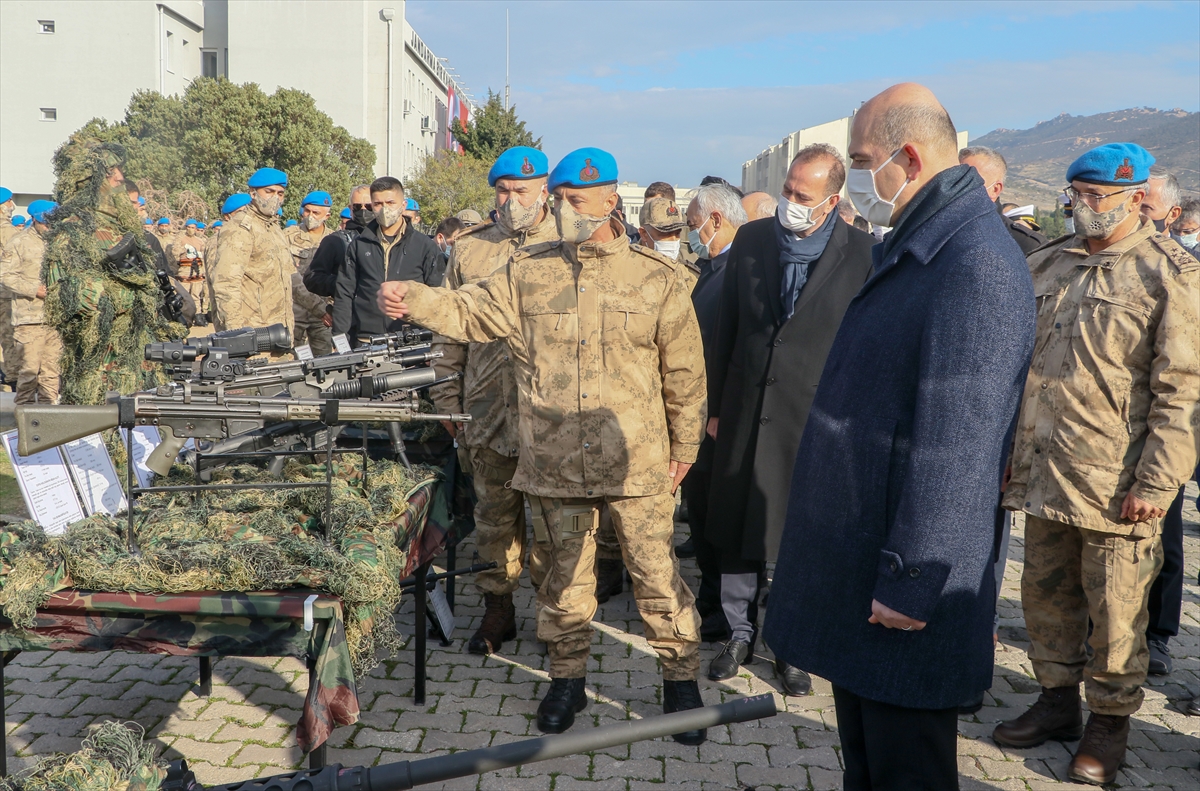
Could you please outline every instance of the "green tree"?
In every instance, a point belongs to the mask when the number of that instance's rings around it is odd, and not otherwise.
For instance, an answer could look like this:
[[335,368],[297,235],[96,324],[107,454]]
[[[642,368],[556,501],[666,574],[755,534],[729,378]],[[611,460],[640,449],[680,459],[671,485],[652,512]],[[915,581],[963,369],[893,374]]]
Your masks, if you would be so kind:
[[1061,237],[1066,233],[1065,228],[1065,219],[1062,212],[1059,208],[1050,211],[1046,211],[1040,208],[1035,208],[1034,216],[1036,221],[1039,225],[1043,234],[1049,239],[1055,239]]
[[123,143],[129,151],[126,175],[142,184],[152,184],[155,194],[163,196],[165,209],[174,213],[199,197],[208,208],[207,220],[215,219],[221,202],[232,193],[246,190],[246,179],[259,167],[276,167],[289,175],[289,185],[283,211],[286,217],[295,217],[304,194],[316,188],[330,192],[340,204],[354,184],[371,181],[376,156],[371,143],[352,136],[318,108],[310,94],[283,88],[268,96],[255,84],[236,85],[224,79],[199,78],[191,83],[182,96],[164,96],[149,90],[133,94],[123,122],[110,124],[99,118],[88,122],[76,135]]
[[406,183],[406,193],[420,204],[422,217],[434,227],[441,220],[454,215],[465,209],[474,209],[484,216],[494,206],[494,192],[487,184],[487,176],[492,160],[482,160],[468,155],[442,151],[423,160]]
[[459,119],[452,121],[452,134],[462,146],[466,154],[491,163],[506,149],[517,146],[541,147],[541,137],[535,139],[525,127],[525,122],[517,120],[515,105],[505,111],[501,95],[489,90],[488,101],[472,113],[465,128]]

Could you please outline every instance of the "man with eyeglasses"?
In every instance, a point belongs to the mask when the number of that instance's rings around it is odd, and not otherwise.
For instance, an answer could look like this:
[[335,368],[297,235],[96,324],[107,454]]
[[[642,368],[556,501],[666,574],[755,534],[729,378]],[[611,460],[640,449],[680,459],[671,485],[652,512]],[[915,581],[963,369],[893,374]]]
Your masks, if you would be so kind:
[[[338,272],[350,243],[374,218],[369,186],[363,183],[352,188],[348,208],[349,216],[346,220],[344,227],[322,239],[303,276],[304,287],[313,294],[326,297],[334,297]],[[327,315],[331,317],[331,311],[327,308]]]
[[[1147,632],[1149,590],[1163,563],[1162,517],[1196,465],[1195,411],[1200,392],[1200,264],[1140,213],[1154,158],[1138,145],[1116,142],[1089,151],[1070,165],[1066,192],[1074,209],[1074,234],[1032,253],[1028,258],[1037,302],[1037,342],[1021,405],[1009,465],[1004,507],[1026,513],[1022,603],[1031,644],[1029,654],[1043,693],[1026,713],[995,728],[994,740],[1010,747],[1031,747],[1050,740],[1081,741],[1067,771],[1072,780],[1094,784],[1113,783],[1126,752],[1130,716],[1140,708],[1148,669]],[[1083,727],[1079,685],[1082,680],[1091,716]]]

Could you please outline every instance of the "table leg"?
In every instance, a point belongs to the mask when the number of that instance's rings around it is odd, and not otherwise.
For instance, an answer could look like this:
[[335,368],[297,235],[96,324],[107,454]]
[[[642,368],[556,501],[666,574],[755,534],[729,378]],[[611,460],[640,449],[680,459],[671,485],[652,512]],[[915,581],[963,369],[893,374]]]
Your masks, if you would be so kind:
[[418,567],[415,574],[415,637],[414,676],[414,704],[419,705],[424,705],[426,700],[426,668],[427,602],[426,579],[430,563],[426,562]]
[[199,656],[199,681],[197,693],[198,697],[207,697],[211,695],[212,687],[212,658],[208,656]]
[[7,777],[7,733],[5,687],[4,667],[20,652],[16,650],[3,652],[0,656],[0,720],[5,725],[0,733],[0,777]]
[[[446,600],[452,614],[454,612],[456,587],[456,579],[454,576],[446,577]],[[447,570],[452,570],[456,568],[456,545],[452,543],[447,548],[447,555],[446,566]]]

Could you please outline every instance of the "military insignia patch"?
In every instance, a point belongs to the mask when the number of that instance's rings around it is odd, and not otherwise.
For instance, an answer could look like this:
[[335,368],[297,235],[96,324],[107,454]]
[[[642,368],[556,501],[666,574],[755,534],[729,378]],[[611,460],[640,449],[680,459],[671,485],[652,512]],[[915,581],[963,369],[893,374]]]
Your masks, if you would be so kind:
[[666,214],[669,216],[679,216],[679,211],[676,205],[669,205],[666,210]]
[[1125,158],[1123,164],[1117,167],[1114,177],[1114,180],[1128,180],[1132,181],[1134,178],[1134,171],[1129,159],[1130,158]]
[[588,157],[585,161],[585,166],[579,173],[579,179],[584,182],[591,182],[597,180],[600,176],[599,170],[591,164],[592,160]]
[[520,168],[520,172],[524,175],[528,176],[533,174],[535,170],[534,166],[530,162],[528,157],[525,157],[522,165]]

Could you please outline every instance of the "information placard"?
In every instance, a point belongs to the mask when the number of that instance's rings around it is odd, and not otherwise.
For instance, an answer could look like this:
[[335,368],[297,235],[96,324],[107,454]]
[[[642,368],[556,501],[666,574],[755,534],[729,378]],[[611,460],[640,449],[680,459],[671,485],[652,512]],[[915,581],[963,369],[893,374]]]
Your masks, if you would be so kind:
[[[144,488],[151,485],[154,473],[146,466],[145,461],[153,451],[161,442],[161,436],[157,428],[153,426],[138,426],[133,429],[133,449],[134,471],[139,487]],[[122,441],[127,441],[127,429],[121,428]]]
[[303,361],[312,360],[314,356],[310,346],[307,344],[302,344],[295,347],[294,351],[298,360]]
[[126,508],[126,499],[116,469],[99,433],[67,443],[62,447],[71,475],[82,498],[83,504],[88,514],[103,513],[113,516]]
[[350,352],[351,348],[348,339],[344,333],[339,333],[332,336],[332,339],[336,352],[343,354]]
[[47,534],[55,535],[63,533],[67,525],[84,518],[85,514],[74,489],[67,467],[57,447],[43,450],[26,457],[18,455],[16,450],[18,435],[16,429],[0,434],[4,449],[12,464],[17,482],[30,517],[41,525]]

